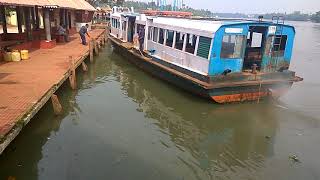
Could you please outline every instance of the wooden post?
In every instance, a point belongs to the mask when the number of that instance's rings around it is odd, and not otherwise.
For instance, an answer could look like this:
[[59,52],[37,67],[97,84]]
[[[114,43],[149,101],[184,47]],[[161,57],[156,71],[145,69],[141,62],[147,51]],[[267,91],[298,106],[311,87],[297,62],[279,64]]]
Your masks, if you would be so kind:
[[105,44],[105,35],[103,35],[102,41],[102,45],[104,48]]
[[98,47],[98,50],[102,49],[101,48],[101,39],[98,39],[97,43]]
[[19,6],[17,6],[16,9],[17,18],[18,32],[21,33],[22,33],[22,16],[21,7]]
[[32,39],[31,23],[30,21],[31,15],[30,13],[32,12],[30,10],[32,9],[29,7],[24,7],[24,11],[25,23],[27,38],[27,40],[31,41]]
[[56,115],[61,115],[63,111],[62,106],[59,100],[57,95],[54,94],[51,96],[51,100],[55,116]]
[[69,56],[70,65],[71,67],[70,66],[71,72],[71,76],[70,74],[69,79],[70,85],[73,90],[77,89],[76,76],[76,69],[75,60],[71,57],[73,56]]
[[88,70],[88,68],[84,61],[82,63],[82,67],[83,71],[87,72]]
[[1,17],[2,21],[3,19],[3,33],[6,34],[7,34],[7,25],[5,12],[5,8],[2,4],[0,7]]
[[50,18],[49,9],[45,8],[44,11],[45,11],[44,14],[44,22],[45,26],[46,38],[47,41],[51,41],[51,31]]
[[31,20],[32,22],[31,23],[33,27],[32,26],[33,30],[36,29],[36,25],[35,14],[35,7],[32,7],[30,8],[31,12]]
[[93,48],[94,50],[93,42],[94,44],[93,40],[90,40],[89,43],[89,49],[90,63],[93,63]]
[[99,53],[97,42],[96,40],[92,41],[94,42],[94,46],[95,54],[98,55]]
[[35,6],[35,29],[37,29],[37,31],[40,27],[40,21],[39,14],[39,10],[38,6]]

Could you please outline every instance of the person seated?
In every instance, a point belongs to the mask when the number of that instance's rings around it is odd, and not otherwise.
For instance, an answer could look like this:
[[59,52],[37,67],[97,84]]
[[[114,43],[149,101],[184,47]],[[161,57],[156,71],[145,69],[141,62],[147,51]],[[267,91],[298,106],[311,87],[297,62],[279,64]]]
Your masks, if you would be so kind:
[[57,35],[65,37],[64,38],[65,42],[69,42],[69,39],[68,34],[62,23],[61,22],[57,29]]

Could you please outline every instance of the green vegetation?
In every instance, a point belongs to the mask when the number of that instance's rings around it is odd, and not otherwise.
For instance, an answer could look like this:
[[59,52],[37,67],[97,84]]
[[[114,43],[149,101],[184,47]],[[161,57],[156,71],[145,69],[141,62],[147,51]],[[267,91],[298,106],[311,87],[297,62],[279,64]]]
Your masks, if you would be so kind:
[[265,19],[272,19],[273,16],[282,16],[286,19],[284,20],[293,21],[306,21],[310,20],[310,15],[308,14],[304,14],[299,11],[296,11],[290,14],[277,13],[273,13],[265,14],[263,15]]
[[[292,21],[307,21],[311,20],[311,21],[320,23],[320,11],[312,15],[303,13],[299,12],[301,11],[296,11],[292,13],[288,14],[282,13],[275,13],[259,14],[255,14],[249,15],[241,13],[214,13],[207,9],[195,9],[187,6],[179,10],[181,11],[192,12],[194,16],[209,17],[231,18],[257,18],[261,15],[264,16],[264,19],[272,19],[273,16],[283,16],[285,20]],[[134,7],[135,10],[139,12],[139,11],[148,9],[152,9],[154,10],[159,9],[155,2],[148,2],[132,1],[116,0],[118,1],[110,0],[87,0],[92,4],[100,5],[103,4],[107,4],[111,6],[116,5],[122,5],[126,7]],[[168,5],[164,7],[163,6],[163,10],[171,10],[173,6],[169,5]]]
[[101,6],[99,5],[106,4],[112,6],[121,6],[123,5],[125,0],[85,0],[88,2],[92,5],[96,7],[97,6]]
[[311,16],[311,20],[315,22],[320,23],[320,11]]

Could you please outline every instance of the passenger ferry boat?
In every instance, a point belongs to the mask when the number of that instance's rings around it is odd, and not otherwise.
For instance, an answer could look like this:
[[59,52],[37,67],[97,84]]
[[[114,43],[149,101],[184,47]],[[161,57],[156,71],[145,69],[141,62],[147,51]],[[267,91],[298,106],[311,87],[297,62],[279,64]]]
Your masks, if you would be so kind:
[[[152,15],[138,14],[132,10],[114,7],[110,19],[110,39],[115,49],[139,67],[155,76],[165,80],[188,91],[213,100],[218,103],[224,103],[259,100],[268,96],[279,97],[289,89],[294,82],[302,81],[302,78],[295,76],[295,72],[289,70],[290,63],[294,41],[295,31],[294,27],[284,24],[283,20],[279,17],[273,22],[258,20],[254,21],[244,20],[196,20],[184,17],[170,17],[168,11],[166,17],[154,15],[154,10]],[[134,45],[136,34],[144,35],[142,50]],[[175,16],[179,13],[174,12]]]

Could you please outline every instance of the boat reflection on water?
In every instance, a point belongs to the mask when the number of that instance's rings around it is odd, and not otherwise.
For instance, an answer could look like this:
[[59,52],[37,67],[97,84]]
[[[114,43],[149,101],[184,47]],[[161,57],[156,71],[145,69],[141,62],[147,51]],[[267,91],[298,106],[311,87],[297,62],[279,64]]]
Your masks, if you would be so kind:
[[[184,163],[195,171],[205,172],[209,176],[224,176],[226,172],[236,175],[237,169],[247,170],[249,172],[253,169],[257,169],[263,166],[266,158],[273,156],[273,138],[275,135],[278,124],[274,115],[274,109],[270,103],[265,103],[257,105],[253,104],[216,105],[193,96],[161,81],[148,76],[134,67],[130,68],[131,65],[123,60],[111,60],[112,71],[120,83],[126,95],[139,105],[138,111],[144,113],[145,118],[154,119],[161,132],[167,134],[178,149],[183,152],[189,152],[195,160],[191,163],[178,157],[182,163]],[[166,146],[165,142],[162,143]]]

